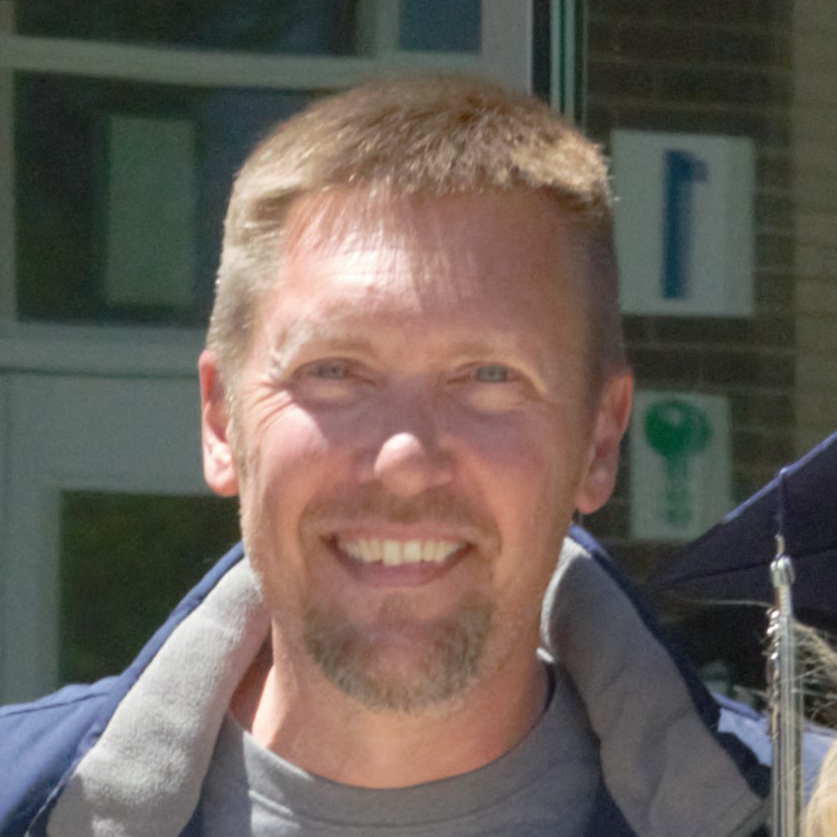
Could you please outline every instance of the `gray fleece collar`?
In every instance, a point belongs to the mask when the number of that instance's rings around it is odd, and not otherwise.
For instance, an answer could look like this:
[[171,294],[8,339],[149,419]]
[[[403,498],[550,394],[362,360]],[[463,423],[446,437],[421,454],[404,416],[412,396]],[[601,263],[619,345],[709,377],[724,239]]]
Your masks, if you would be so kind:
[[633,830],[642,837],[749,835],[765,820],[765,801],[753,792],[729,754],[708,730],[671,655],[644,624],[633,603],[615,581],[576,542],[567,539],[543,607],[543,641],[568,672],[588,712],[589,721],[600,742],[600,758],[605,785]]
[[261,603],[247,560],[235,564],[204,600],[175,630],[120,704],[98,742],[81,761],[48,819],[47,834],[55,837],[177,837],[195,810],[220,726],[234,691],[268,635],[269,621]]
[[[634,831],[642,837],[735,837],[750,834],[765,818],[765,802],[752,791],[725,750],[705,726],[670,655],[644,625],[627,596],[581,547],[568,539],[544,608],[545,644],[567,670],[586,706],[594,732],[600,739],[603,777],[610,793]],[[234,691],[268,634],[269,624],[247,561],[242,561],[230,570],[203,602],[174,632],[120,705],[98,742],[83,758],[55,806],[46,831],[53,837],[178,837],[194,811],[220,726]]]

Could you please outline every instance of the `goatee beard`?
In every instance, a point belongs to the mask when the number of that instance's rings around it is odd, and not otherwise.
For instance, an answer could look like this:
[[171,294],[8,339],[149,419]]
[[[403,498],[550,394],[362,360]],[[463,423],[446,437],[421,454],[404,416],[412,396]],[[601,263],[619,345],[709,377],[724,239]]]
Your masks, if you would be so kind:
[[[395,596],[381,609],[373,629],[368,631],[349,622],[333,610],[309,607],[304,616],[303,640],[306,650],[328,680],[344,693],[373,711],[415,713],[443,705],[462,693],[477,677],[494,616],[494,604],[484,596],[472,594],[465,598],[453,616],[417,625],[416,618],[404,617],[405,607],[400,597]],[[405,659],[382,664],[377,657],[388,652],[382,647],[391,639],[398,643],[405,638]],[[424,632],[418,648],[410,647],[410,636]]]

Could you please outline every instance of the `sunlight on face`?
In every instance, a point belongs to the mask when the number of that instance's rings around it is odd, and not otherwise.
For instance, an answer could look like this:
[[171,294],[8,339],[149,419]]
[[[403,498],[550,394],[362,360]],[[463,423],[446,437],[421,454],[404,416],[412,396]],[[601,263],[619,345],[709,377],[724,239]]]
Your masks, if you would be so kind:
[[530,664],[538,642],[539,607],[591,462],[592,421],[589,392],[588,325],[561,210],[540,195],[525,192],[391,200],[357,213],[358,195],[335,196],[340,235],[327,223],[312,221],[289,250],[276,291],[266,298],[250,354],[242,370],[239,419],[242,444],[240,493],[245,543],[287,658],[298,671],[314,671],[371,709],[414,712],[448,702],[474,684],[496,675],[509,676],[507,663],[516,652]]

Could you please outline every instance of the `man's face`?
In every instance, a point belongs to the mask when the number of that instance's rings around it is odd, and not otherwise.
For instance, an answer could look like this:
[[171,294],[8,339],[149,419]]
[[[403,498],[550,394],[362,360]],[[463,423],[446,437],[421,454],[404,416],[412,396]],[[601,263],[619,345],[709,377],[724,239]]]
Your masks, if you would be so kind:
[[413,711],[444,702],[484,679],[502,676],[513,654],[535,654],[540,605],[574,509],[591,512],[609,496],[630,400],[629,376],[612,378],[599,400],[589,392],[588,326],[569,244],[571,232],[552,201],[529,192],[383,200],[348,191],[340,195],[307,198],[290,214],[288,250],[276,290],[267,296],[237,388],[237,450],[229,448],[212,355],[202,358],[207,478],[219,493],[240,493],[244,540],[287,655],[299,668],[321,674],[371,708]]

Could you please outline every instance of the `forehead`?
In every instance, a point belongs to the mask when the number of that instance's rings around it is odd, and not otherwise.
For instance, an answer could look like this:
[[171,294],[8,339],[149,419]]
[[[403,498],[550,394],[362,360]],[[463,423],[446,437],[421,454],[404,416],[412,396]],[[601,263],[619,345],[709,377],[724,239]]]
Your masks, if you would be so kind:
[[444,247],[451,236],[465,240],[492,239],[492,234],[486,234],[486,221],[508,229],[508,238],[520,239],[521,235],[528,242],[554,240],[556,228],[566,226],[565,212],[554,199],[539,191],[521,188],[505,190],[490,189],[441,195],[419,193],[406,195],[392,194],[385,188],[345,188],[305,195],[295,201],[288,212],[286,228],[288,249],[316,246],[340,251],[354,247],[361,241],[374,245],[382,240],[403,241],[419,237],[426,243],[435,242]]
[[[392,196],[368,190],[355,189],[305,196],[291,207],[286,227],[283,279],[302,267],[339,261],[342,270],[368,270],[374,261],[378,270],[412,274],[415,278],[430,281],[435,275],[441,281],[437,291],[463,289],[476,278],[474,274],[508,279],[510,283],[523,272],[541,277],[564,292],[562,280],[575,273],[577,238],[563,211],[552,198],[533,190],[469,192],[444,196]],[[516,289],[519,294],[531,290],[523,284]]]
[[325,195],[305,196],[290,209],[286,229],[284,258],[274,290],[265,299],[260,314],[277,328],[315,337],[318,331],[340,332],[365,323],[403,328],[417,323],[428,329],[421,339],[431,340],[433,328],[453,324],[476,338],[483,329],[520,338],[531,328],[528,340],[540,339],[560,326],[566,331],[568,312],[580,313],[573,230],[554,201],[533,191],[469,193],[439,197],[394,197],[352,189]]

